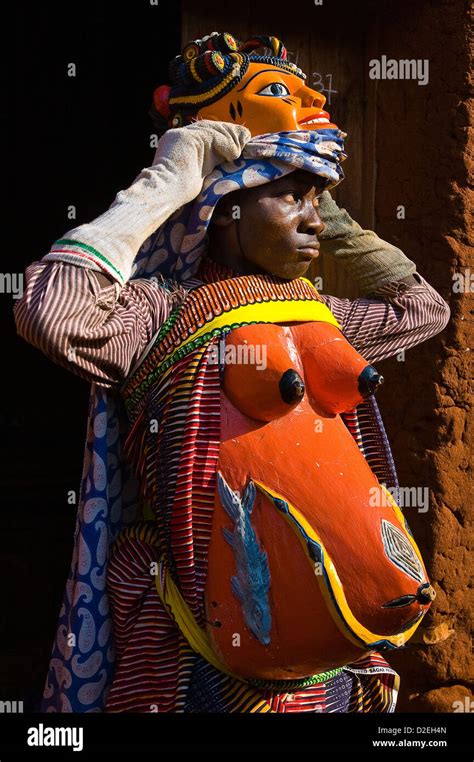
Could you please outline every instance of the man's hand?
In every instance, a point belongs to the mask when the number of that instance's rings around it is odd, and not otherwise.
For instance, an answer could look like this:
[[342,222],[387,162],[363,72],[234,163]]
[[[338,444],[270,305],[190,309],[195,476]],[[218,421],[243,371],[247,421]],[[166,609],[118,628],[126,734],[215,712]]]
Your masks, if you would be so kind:
[[210,174],[215,167],[223,162],[235,160],[240,156],[245,145],[252,137],[250,131],[246,127],[225,122],[203,119],[186,126],[168,130],[159,140],[152,166],[163,165],[180,181],[179,205],[184,205],[198,196],[201,190],[205,177]]
[[403,281],[416,271],[416,265],[398,248],[380,238],[375,232],[363,229],[349,214],[344,208],[339,208],[328,191],[324,191],[321,196],[318,212],[325,227],[322,233],[318,234],[321,255],[332,257],[343,266],[358,287],[360,294],[366,295],[371,294],[387,283]]
[[201,191],[205,177],[219,164],[239,157],[246,143],[251,137],[250,131],[244,126],[209,120],[200,120],[188,126],[172,129],[164,134],[158,144],[153,165],[144,168],[129,188],[119,192],[109,209],[91,222],[79,226],[67,232],[62,238],[68,239],[68,253],[52,251],[46,258],[70,261],[67,257],[73,257],[72,263],[103,272],[114,281],[123,285],[130,277],[134,260],[143,242],[179,209],[196,198]]

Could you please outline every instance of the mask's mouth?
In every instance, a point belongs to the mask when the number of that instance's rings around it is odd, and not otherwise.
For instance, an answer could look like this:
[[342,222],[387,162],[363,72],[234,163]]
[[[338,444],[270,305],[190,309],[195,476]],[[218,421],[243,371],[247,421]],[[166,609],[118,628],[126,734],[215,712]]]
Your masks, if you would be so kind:
[[334,126],[330,120],[330,114],[325,111],[321,110],[317,112],[308,116],[303,119],[298,121],[298,125],[303,125],[306,127],[314,125]]

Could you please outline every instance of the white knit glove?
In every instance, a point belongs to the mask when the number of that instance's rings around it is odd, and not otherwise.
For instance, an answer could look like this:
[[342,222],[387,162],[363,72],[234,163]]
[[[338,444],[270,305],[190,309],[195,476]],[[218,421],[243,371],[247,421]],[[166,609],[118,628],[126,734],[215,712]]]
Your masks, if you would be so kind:
[[159,140],[152,166],[143,169],[129,188],[118,193],[109,210],[92,221],[70,230],[54,244],[51,250],[43,259],[48,260],[62,261],[104,272],[123,285],[130,276],[134,260],[143,242],[177,210],[198,196],[202,188],[204,179],[221,163],[239,158],[245,145],[251,138],[251,132],[245,126],[209,120],[198,120],[190,125],[168,130]]

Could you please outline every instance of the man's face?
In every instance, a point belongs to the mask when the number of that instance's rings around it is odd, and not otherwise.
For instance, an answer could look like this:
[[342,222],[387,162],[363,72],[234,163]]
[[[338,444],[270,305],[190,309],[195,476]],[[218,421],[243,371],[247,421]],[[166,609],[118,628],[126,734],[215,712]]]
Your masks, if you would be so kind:
[[329,113],[323,110],[326,99],[323,95],[305,85],[300,78],[269,64],[252,63],[241,81],[228,93],[215,103],[200,109],[197,113],[197,118],[224,121],[245,125],[254,136],[270,132],[337,128],[330,120]]
[[[250,272],[263,272],[287,279],[293,279],[305,275],[311,263],[317,258],[319,245],[317,235],[324,230],[324,225],[318,214],[319,199],[323,186],[321,178],[307,171],[297,170],[275,181],[231,195],[222,207],[222,214],[217,208],[213,224],[227,229],[225,241],[220,238],[216,246],[226,246],[226,258],[231,266],[239,265],[240,269]],[[235,203],[240,206],[240,219],[233,219],[232,214]]]

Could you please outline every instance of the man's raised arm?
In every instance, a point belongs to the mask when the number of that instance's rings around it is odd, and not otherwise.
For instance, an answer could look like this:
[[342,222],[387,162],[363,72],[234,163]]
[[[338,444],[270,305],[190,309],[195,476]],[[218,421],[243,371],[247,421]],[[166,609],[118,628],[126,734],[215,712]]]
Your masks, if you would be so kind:
[[446,325],[450,316],[449,306],[437,291],[417,272],[415,263],[408,259],[401,250],[381,239],[372,231],[362,229],[343,208],[339,208],[327,190],[322,194],[319,210],[321,218],[325,225],[323,233],[318,235],[321,255],[332,257],[343,266],[364,296],[352,300],[320,295],[338,320],[345,335],[369,363],[387,358],[423,342],[439,333]]
[[105,386],[120,385],[172,309],[183,301],[187,290],[168,279],[130,279],[134,260],[143,242],[178,209],[196,197],[201,190],[204,178],[220,163],[238,158],[251,133],[243,126],[204,120],[191,125],[167,131],[160,139],[152,166],[144,169],[128,189],[119,192],[109,210],[91,222],[68,231],[42,260],[32,263],[26,270],[26,288],[21,298],[15,303],[14,314],[18,334],[53,360],[81,377]]

